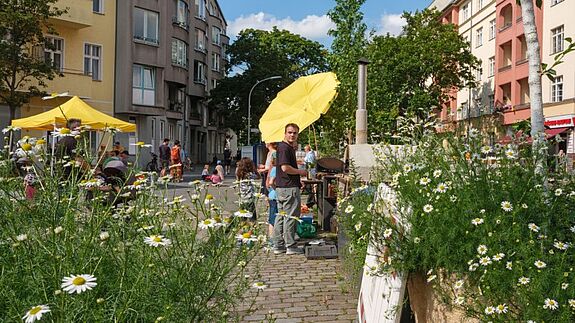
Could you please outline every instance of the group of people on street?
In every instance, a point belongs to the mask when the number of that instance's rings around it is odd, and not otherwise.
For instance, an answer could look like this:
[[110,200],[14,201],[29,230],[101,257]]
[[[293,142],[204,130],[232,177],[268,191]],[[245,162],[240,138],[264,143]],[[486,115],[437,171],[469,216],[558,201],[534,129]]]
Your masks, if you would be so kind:
[[171,148],[170,145],[170,138],[165,138],[159,148],[159,155],[161,166],[161,171],[160,176],[171,175],[174,182],[181,182],[183,178],[183,162],[187,157],[184,152],[182,148],[179,140],[175,140]]

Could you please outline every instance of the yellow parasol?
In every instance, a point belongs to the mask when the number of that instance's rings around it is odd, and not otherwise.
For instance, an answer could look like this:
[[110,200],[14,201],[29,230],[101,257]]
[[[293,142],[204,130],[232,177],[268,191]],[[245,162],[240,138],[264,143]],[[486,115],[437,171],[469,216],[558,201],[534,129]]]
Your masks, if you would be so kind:
[[87,125],[96,130],[100,130],[107,127],[116,128],[123,132],[136,132],[136,125],[117,119],[107,114],[101,112],[93,108],[77,96],[75,96],[60,106],[45,112],[25,118],[12,120],[12,126],[20,127],[24,129],[47,130],[53,130],[57,124],[65,128],[67,120],[73,118],[80,119],[83,125]]
[[317,120],[321,115],[326,113],[337,94],[337,88],[339,84],[336,75],[332,72],[327,72],[301,77],[280,92],[270,105],[260,120],[259,127],[264,142],[278,142],[284,140],[284,128],[289,123],[294,123],[298,125],[301,131]]

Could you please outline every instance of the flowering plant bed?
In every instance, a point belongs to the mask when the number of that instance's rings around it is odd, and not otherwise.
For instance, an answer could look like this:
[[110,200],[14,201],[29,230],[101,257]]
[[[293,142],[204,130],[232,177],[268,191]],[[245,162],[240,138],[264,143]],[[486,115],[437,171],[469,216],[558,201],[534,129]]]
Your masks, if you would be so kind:
[[[186,196],[171,196],[167,189],[168,177],[152,180],[153,174],[128,170],[137,180],[118,189],[120,193],[111,204],[107,184],[94,178],[87,172],[79,177],[80,163],[70,163],[71,175],[64,178],[61,162],[56,164],[54,177],[49,174],[50,167],[42,161],[48,160],[43,143],[28,137],[26,142],[19,142],[20,153],[37,162],[29,170],[37,175],[36,192],[32,198],[25,199],[22,179],[15,176],[13,163],[6,159],[1,160],[0,175],[0,273],[0,315],[4,320],[33,322],[40,320],[63,322],[152,322],[157,321],[180,322],[203,321],[210,322],[234,320],[234,311],[248,288],[262,289],[263,284],[246,275],[245,269],[265,240],[256,226],[222,210],[221,205],[199,181],[191,183]],[[78,154],[82,154],[82,135],[78,135]]]
[[444,303],[462,311],[466,316],[493,322],[525,321],[538,322],[570,322],[575,320],[575,284],[573,268],[575,259],[573,244],[575,237],[575,188],[572,176],[564,173],[554,173],[546,177],[536,174],[531,148],[522,137],[507,145],[485,145],[486,140],[473,128],[465,138],[434,135],[425,136],[414,149],[406,149],[400,154],[389,154],[390,147],[378,146],[378,167],[374,173],[378,178],[378,183],[386,183],[398,193],[395,199],[381,199],[371,207],[373,212],[363,212],[347,218],[360,234],[351,245],[360,246],[359,241],[371,240],[378,248],[379,264],[367,270],[372,274],[402,272],[422,273]]

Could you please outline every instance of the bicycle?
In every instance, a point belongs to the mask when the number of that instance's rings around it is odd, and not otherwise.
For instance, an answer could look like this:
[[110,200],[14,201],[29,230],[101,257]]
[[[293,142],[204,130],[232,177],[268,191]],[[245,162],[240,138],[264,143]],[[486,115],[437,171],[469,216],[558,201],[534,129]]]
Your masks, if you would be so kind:
[[145,166],[146,171],[160,173],[161,170],[158,164],[158,155],[152,152],[150,152],[151,156],[152,156],[152,160],[146,164],[146,168]]

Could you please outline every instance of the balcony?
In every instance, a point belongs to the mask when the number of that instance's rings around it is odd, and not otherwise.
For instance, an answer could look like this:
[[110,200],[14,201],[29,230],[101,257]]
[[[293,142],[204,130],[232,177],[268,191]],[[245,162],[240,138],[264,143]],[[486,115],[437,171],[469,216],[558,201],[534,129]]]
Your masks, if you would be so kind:
[[517,66],[524,64],[528,62],[528,58],[523,58],[518,60],[517,60],[515,64]]
[[60,9],[67,9],[67,12],[60,16],[51,18],[55,24],[74,29],[80,29],[92,26],[93,24],[93,4],[91,0],[59,0],[55,6]]
[[503,32],[508,29],[512,26],[512,23],[510,22],[503,25],[503,26],[499,28],[499,31],[500,33]]
[[504,66],[498,69],[498,72],[504,72],[510,70],[512,66],[511,65],[508,65]]

